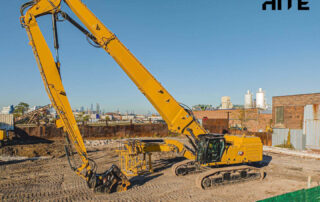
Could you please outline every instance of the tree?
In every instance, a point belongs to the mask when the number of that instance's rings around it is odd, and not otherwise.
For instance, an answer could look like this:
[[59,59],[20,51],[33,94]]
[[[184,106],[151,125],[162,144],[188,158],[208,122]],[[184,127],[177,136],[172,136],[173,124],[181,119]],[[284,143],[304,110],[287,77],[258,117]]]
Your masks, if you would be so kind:
[[29,104],[22,102],[21,102],[16,106],[15,106],[14,110],[14,114],[21,115],[23,115],[29,108]]
[[83,121],[84,112],[80,112],[76,117],[76,122],[79,122]]
[[89,115],[85,115],[83,118],[84,123],[85,122],[89,121],[90,117]]
[[194,108],[192,109],[201,111],[212,110],[213,109],[212,105],[206,104],[199,104],[192,107]]

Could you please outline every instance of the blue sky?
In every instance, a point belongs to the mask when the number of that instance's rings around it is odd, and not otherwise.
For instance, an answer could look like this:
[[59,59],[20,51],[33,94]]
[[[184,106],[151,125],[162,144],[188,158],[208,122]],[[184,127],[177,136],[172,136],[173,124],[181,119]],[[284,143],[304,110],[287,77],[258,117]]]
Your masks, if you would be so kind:
[[[255,92],[261,87],[266,90],[267,102],[271,104],[272,96],[305,93],[319,92],[320,76],[320,0],[309,0],[310,11],[297,11],[295,0],[290,11],[261,11],[262,0],[201,0],[197,1],[185,0],[134,0],[83,0],[87,5],[108,28],[115,33],[118,37],[153,75],[158,79],[177,100],[190,106],[201,103],[206,104],[219,105],[221,96],[231,96],[231,101],[236,104],[243,104],[245,91],[249,89]],[[98,102],[105,111],[134,111],[140,113],[155,112],[152,106],[108,54],[101,49],[94,48],[87,43],[84,36],[67,22],[58,23],[60,44],[60,56],[63,81],[70,101],[73,108],[87,107]],[[24,101],[32,105],[45,105],[49,102],[25,31],[19,24],[19,12],[21,1],[3,1],[0,11],[0,23],[1,27],[0,38],[1,49],[0,60],[1,75],[0,80],[0,107]],[[50,46],[53,47],[50,15],[38,19],[41,28]],[[63,10],[76,18],[64,4]]]

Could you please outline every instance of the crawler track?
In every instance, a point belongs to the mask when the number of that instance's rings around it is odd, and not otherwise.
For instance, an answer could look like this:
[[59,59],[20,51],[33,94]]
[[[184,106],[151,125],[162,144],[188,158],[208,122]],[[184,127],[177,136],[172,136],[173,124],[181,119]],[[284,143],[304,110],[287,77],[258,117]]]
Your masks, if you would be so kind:
[[250,166],[242,165],[244,166],[236,166],[220,168],[213,168],[202,173],[197,176],[196,182],[196,186],[202,189],[211,189],[216,187],[219,186],[237,183],[260,179],[261,181],[264,177],[264,170],[262,169]]
[[174,175],[179,176],[184,176],[186,175],[200,173],[205,171],[209,169],[207,168],[198,166],[194,160],[185,160],[183,161],[182,161],[173,165],[172,167],[172,171]]

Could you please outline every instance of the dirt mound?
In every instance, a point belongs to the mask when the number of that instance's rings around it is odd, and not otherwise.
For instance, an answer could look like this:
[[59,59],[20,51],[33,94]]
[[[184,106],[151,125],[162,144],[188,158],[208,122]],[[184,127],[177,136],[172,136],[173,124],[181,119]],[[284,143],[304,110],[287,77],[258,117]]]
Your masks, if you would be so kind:
[[40,143],[36,144],[16,145],[8,145],[1,148],[0,149],[0,155],[7,156],[17,156],[30,157],[51,156],[56,157],[60,156],[64,154],[64,141],[56,141],[52,143]]

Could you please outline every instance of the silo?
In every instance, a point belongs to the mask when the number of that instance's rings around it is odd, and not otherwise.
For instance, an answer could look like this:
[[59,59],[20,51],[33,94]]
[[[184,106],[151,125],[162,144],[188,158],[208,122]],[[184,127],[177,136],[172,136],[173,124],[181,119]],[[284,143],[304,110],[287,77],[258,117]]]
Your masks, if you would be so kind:
[[261,89],[263,88],[259,88],[259,90],[256,94],[256,107],[259,108],[264,109],[266,108],[265,97],[265,92]]
[[253,96],[251,92],[250,91],[249,89],[245,95],[245,108],[253,108],[253,99],[252,101]]
[[233,107],[232,102],[231,104],[231,100],[229,96],[223,96],[221,99],[221,109],[232,109]]

